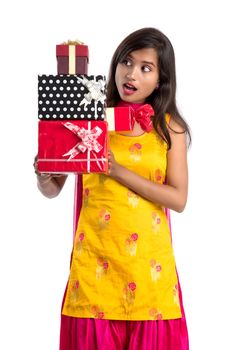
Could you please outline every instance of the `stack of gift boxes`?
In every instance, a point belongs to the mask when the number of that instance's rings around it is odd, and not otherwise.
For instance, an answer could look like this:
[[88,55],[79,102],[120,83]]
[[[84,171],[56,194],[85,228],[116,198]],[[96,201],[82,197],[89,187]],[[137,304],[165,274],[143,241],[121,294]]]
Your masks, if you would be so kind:
[[58,75],[38,75],[38,116],[39,120],[38,125],[38,171],[45,173],[107,173],[108,169],[108,130],[114,130],[118,131],[131,130],[134,122],[131,109],[127,107],[105,108],[105,96],[106,80],[104,75],[87,75],[89,55],[87,46],[79,42],[69,42],[56,46]]

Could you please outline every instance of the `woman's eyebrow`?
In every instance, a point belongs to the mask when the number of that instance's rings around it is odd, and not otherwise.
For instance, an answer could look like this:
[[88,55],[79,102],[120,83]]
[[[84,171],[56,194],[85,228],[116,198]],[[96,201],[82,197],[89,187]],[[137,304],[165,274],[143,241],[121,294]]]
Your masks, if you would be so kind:
[[[150,61],[144,60],[140,62],[143,64],[148,64],[153,66],[156,67],[155,63]],[[133,56],[130,54],[129,54],[125,57],[134,61],[135,60],[134,56]]]
[[151,65],[155,67],[156,67],[154,63],[149,61],[142,61],[142,63]]

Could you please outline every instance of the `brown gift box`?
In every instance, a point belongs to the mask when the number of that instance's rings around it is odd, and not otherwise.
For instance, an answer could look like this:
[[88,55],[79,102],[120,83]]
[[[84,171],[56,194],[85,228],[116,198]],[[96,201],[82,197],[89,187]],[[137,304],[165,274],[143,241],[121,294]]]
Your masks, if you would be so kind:
[[58,74],[87,74],[88,68],[88,63],[89,55],[88,46],[86,45],[74,42],[67,42],[69,43],[65,44],[56,45],[57,66],[57,70]]

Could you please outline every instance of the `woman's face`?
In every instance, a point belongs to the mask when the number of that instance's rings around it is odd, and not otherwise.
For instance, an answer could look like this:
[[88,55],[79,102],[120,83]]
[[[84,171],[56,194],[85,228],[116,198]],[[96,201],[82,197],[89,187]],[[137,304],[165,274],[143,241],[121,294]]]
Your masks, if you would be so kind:
[[146,48],[134,51],[133,51],[121,62],[117,65],[116,69],[115,78],[116,85],[121,99],[127,102],[138,103],[144,103],[146,99],[158,86],[159,78],[158,61],[158,57],[155,49],[151,48]]

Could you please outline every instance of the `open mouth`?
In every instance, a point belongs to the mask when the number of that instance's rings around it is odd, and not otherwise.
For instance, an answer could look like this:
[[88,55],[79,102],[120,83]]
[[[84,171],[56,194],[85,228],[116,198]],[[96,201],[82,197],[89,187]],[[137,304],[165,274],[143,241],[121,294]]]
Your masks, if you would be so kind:
[[126,83],[123,85],[125,89],[132,91],[136,91],[137,90],[132,84]]

